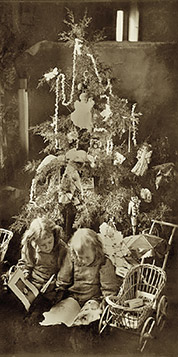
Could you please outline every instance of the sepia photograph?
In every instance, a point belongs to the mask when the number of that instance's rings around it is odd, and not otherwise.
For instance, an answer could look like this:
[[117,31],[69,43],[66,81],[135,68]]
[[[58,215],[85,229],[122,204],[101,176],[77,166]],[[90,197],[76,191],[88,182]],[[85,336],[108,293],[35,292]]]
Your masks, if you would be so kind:
[[178,322],[178,103],[178,0],[71,0],[0,0],[0,357],[176,357],[178,353],[177,327]]

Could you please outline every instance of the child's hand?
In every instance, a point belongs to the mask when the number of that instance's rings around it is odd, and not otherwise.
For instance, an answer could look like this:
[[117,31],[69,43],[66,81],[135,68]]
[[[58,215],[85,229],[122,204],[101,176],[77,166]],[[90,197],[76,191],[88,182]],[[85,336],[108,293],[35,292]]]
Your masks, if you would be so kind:
[[103,297],[101,301],[100,306],[101,310],[105,310],[104,309],[106,306],[106,301],[104,297]]
[[29,275],[29,272],[27,271],[23,271],[24,278],[28,279]]

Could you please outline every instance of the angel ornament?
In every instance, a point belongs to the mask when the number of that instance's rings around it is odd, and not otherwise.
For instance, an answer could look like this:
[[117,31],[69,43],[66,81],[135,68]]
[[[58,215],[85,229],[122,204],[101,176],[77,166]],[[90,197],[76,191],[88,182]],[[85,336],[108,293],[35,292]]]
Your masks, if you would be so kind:
[[93,124],[92,123],[92,113],[91,111],[94,105],[94,102],[92,98],[87,99],[87,95],[86,93],[82,93],[80,96],[80,102],[79,100],[75,101],[74,106],[75,110],[71,115],[71,119],[74,125],[75,125],[81,129],[86,129],[90,132],[91,132]]
[[137,175],[138,176],[143,176],[146,171],[148,168],[148,164],[150,163],[151,159],[152,152],[151,147],[151,145],[147,143],[144,143],[140,149],[138,150],[137,154],[137,158],[138,160],[134,167],[132,168],[131,172]]

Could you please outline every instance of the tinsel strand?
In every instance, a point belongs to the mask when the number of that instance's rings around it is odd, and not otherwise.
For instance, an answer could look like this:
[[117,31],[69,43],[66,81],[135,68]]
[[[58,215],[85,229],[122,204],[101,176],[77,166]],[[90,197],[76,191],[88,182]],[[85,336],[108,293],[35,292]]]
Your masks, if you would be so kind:
[[132,140],[134,144],[135,147],[137,145],[136,136],[136,129],[135,116],[135,112],[136,104],[135,102],[132,106],[131,116],[132,124]]
[[[56,87],[55,91],[56,95],[55,107],[54,122],[53,121],[55,135],[57,135],[58,129],[58,118],[59,104],[58,106],[59,100],[59,75],[56,79]],[[58,147],[58,141],[56,137],[55,142],[55,146],[57,150]]]
[[30,203],[31,203],[35,202],[33,201],[35,197],[36,190],[36,186],[35,179],[32,179],[32,182],[30,192]]

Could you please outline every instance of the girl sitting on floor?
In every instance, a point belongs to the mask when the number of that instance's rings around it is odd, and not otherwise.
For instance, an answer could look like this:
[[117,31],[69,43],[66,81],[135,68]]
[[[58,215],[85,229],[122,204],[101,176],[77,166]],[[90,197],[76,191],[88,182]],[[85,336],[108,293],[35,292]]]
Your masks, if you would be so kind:
[[53,221],[49,219],[44,216],[36,218],[32,221],[29,227],[25,232],[23,236],[22,241],[21,257],[17,263],[16,267],[21,269],[26,277],[40,290],[53,274],[57,274],[61,266],[67,250],[66,245],[61,238],[62,236],[62,228],[56,225]]
[[104,254],[101,241],[98,234],[90,228],[79,228],[74,234],[69,243],[70,249],[65,257],[64,262],[57,276],[56,284],[58,291],[58,302],[64,297],[72,297],[77,300],[81,307],[89,300],[93,299],[101,303],[103,297],[113,294],[117,294],[119,287],[117,276],[115,274],[115,269],[110,260]]

